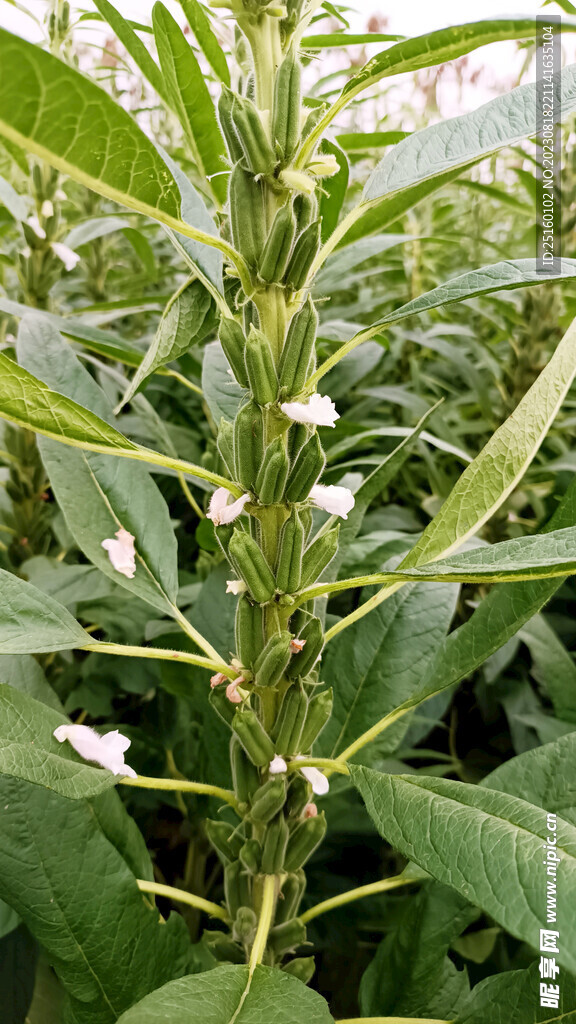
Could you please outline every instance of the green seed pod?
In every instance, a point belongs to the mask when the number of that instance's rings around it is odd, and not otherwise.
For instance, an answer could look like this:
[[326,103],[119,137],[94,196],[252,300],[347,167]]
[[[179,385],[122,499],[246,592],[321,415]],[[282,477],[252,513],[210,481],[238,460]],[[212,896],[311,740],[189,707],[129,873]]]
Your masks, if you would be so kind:
[[311,699],[309,703],[307,717],[300,738],[300,748],[298,753],[304,753],[310,750],[313,744],[320,734],[329,720],[332,712],[333,704],[333,692],[331,688],[318,694]]
[[255,401],[261,406],[265,406],[276,400],[278,392],[278,380],[271,348],[268,340],[264,334],[252,326],[246,342],[245,353],[246,369],[250,387]]
[[274,926],[269,933],[269,942],[276,956],[280,956],[295,949],[306,941],[306,927],[298,917],[291,920],[287,921],[280,925]]
[[265,505],[276,504],[282,500],[290,466],[289,460],[285,448],[283,437],[276,437],[266,449],[265,456],[256,481],[255,491],[261,503]]
[[232,721],[232,728],[250,759],[256,767],[263,767],[268,765],[275,755],[274,745],[263,727],[254,711],[249,708],[241,712],[237,710]]
[[296,291],[300,290],[304,285],[310,269],[319,248],[321,237],[321,218],[318,218],[305,229],[296,241],[285,276],[286,285]]
[[301,652],[292,657],[287,673],[293,679],[297,676],[305,677],[312,669],[324,645],[324,635],[322,623],[318,617],[308,617],[298,634],[298,640],[305,640],[305,646]]
[[305,539],[304,534],[304,529],[297,511],[293,510],[290,517],[283,526],[280,537],[278,561],[276,571],[276,587],[281,592],[290,594],[296,592],[300,586],[303,552]]
[[263,187],[254,177],[239,164],[236,164],[230,176],[229,190],[231,229],[234,246],[245,257],[249,264],[255,266],[259,263],[265,242],[265,217]]
[[284,777],[278,776],[274,776],[258,789],[253,798],[250,815],[251,820],[261,823],[267,823],[281,810],[284,805],[286,798],[286,781]]
[[294,872],[303,866],[323,839],[326,831],[326,823],[325,816],[322,812],[315,817],[305,819],[295,828],[290,837],[284,865],[285,871]]
[[233,563],[237,568],[242,578],[247,585],[254,600],[259,603],[267,603],[275,593],[275,580],[263,553],[255,540],[247,534],[235,529],[229,544],[229,554]]
[[233,939],[241,943],[251,944],[255,936],[258,922],[258,918],[252,908],[242,906],[239,910],[233,925],[232,932]]
[[249,839],[243,845],[239,853],[239,859],[247,871],[251,874],[258,874],[261,869],[261,863],[262,849],[260,843],[255,839]]
[[296,461],[297,456],[311,436],[314,428],[306,424],[293,423],[288,430],[287,445],[289,455],[292,462]]
[[278,145],[285,161],[288,163],[297,146],[300,134],[301,88],[301,65],[293,53],[289,53],[280,66],[276,75],[273,115],[273,128],[272,133],[273,139]]
[[250,906],[251,902],[250,882],[241,862],[237,860],[224,867],[224,891],[226,904],[231,918],[234,920],[240,908]]
[[270,638],[256,662],[254,668],[256,686],[275,686],[285,671],[291,656],[290,646],[293,636],[287,631],[282,631]]
[[237,480],[249,491],[254,487],[263,458],[264,448],[262,412],[257,404],[250,401],[239,409],[234,422],[234,460]]
[[248,379],[244,356],[246,340],[242,328],[238,322],[228,317],[223,317],[220,322],[219,333],[219,339],[226,357],[239,384],[244,388],[248,388]]
[[275,732],[275,750],[280,756],[299,753],[299,741],[308,710],[308,699],[303,689],[298,685],[292,685],[286,692],[279,715]]
[[289,502],[300,502],[305,500],[323,471],[325,463],[325,457],[317,433],[314,433],[303,447],[294,464],[289,475],[285,491],[285,499]]
[[233,424],[228,420],[221,418],[218,429],[217,440],[217,447],[228,471],[232,475],[234,475],[233,431]]
[[204,932],[203,940],[211,953],[221,962],[229,962],[235,964],[245,964],[246,958],[245,951],[232,941],[229,935],[221,931],[216,931],[208,930]]
[[312,584],[317,580],[335,555],[338,549],[339,525],[333,529],[315,539],[304,553],[302,567],[301,590]]
[[236,650],[242,666],[252,671],[255,660],[262,651],[263,641],[263,616],[261,606],[252,603],[245,595],[240,595],[236,609],[235,624]]
[[226,695],[226,684],[223,683],[209,690],[209,703],[219,716],[228,726],[232,727],[232,723],[237,709],[237,705],[233,705],[228,699]]
[[296,232],[296,222],[290,206],[286,205],[280,209],[277,213],[267,238],[258,271],[259,277],[267,283],[280,282],[282,279],[287,266]]
[[310,785],[301,774],[293,774],[289,784],[286,807],[287,806],[289,818],[300,817],[310,799]]
[[262,863],[262,872],[266,874],[275,874],[282,871],[289,838],[289,830],[283,814],[280,813],[268,824],[263,844]]
[[231,161],[236,163],[243,158],[244,153],[237,134],[232,117],[232,107],[234,99],[234,95],[232,91],[223,85],[218,104],[218,118],[227,146]]
[[249,758],[237,737],[233,735],[231,739],[230,750],[230,756],[233,784],[235,795],[240,804],[248,804],[251,800],[253,795],[260,786],[260,772]]
[[231,114],[233,124],[243,151],[246,166],[254,175],[271,174],[277,162],[276,156],[257,109],[253,102],[246,97],[235,95],[232,103]]
[[286,389],[286,393],[290,396],[299,394],[302,390],[308,375],[308,369],[313,351],[318,325],[318,316],[312,300],[309,296],[291,320],[279,364],[279,371],[280,386]]
[[313,955],[308,957],[299,957],[292,960],[285,964],[280,970],[296,978],[304,984],[308,985],[312,978],[315,972],[315,959]]
[[293,208],[297,226],[297,234],[300,235],[309,225],[313,221],[317,218],[318,212],[318,206],[317,201],[314,195],[308,195],[304,193],[300,193],[294,199],[293,204]]
[[205,823],[208,838],[218,853],[221,854],[226,862],[230,862],[238,857],[241,848],[243,844],[243,839],[232,825],[224,821],[216,821],[207,819]]
[[281,891],[277,902],[275,916],[275,926],[290,920],[297,914],[306,886],[306,877],[304,871],[298,869],[298,871],[288,874],[283,882]]

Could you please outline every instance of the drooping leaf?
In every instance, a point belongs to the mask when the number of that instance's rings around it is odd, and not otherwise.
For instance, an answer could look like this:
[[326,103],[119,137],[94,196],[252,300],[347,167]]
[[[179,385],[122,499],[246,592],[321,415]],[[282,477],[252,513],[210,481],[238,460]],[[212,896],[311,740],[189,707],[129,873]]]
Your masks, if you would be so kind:
[[154,989],[184,973],[189,941],[184,921],[175,915],[165,924],[139,891],[136,882],[121,855],[104,836],[87,800],[72,801],[38,786],[5,777],[0,780],[0,895],[18,912],[33,935],[45,949],[69,997],[66,1019],[71,1024],[114,1024],[123,1011]]
[[335,32],[326,34],[308,35],[303,37],[301,43],[303,49],[308,50],[345,47],[353,45],[363,45],[368,43],[389,42],[395,42],[402,36],[377,33],[353,33]]
[[125,218],[114,216],[104,216],[91,218],[73,227],[63,239],[64,244],[73,250],[94,240],[129,227],[131,222]]
[[[543,922],[543,902],[542,846],[549,834],[545,811],[521,799],[478,786],[417,775],[386,775],[365,767],[351,765],[351,775],[379,832],[394,847],[442,883],[450,886],[472,903],[481,908],[512,934],[537,949]],[[557,817],[557,849],[562,859],[558,869],[558,883],[563,893],[563,900],[558,902],[556,927],[562,936],[562,947],[557,962],[573,972],[576,965],[576,920],[570,910],[571,902],[576,896],[576,827]]]
[[[0,653],[9,655],[49,652],[82,647],[92,642],[92,638],[63,606],[39,591],[35,587],[6,570],[0,569],[2,600],[0,607]],[[2,678],[2,663],[0,659],[0,682],[7,682]]]
[[208,18],[198,0],[179,0],[181,6],[188,22],[208,62],[222,82],[226,85],[230,86],[230,74],[225,56],[212,29]]
[[576,732],[572,732],[550,743],[545,744],[510,759],[483,779],[479,785],[524,799],[548,812],[557,814],[576,827]]
[[54,709],[63,713],[63,707],[59,699],[47,680],[41,667],[36,659],[28,654],[10,655],[3,652],[0,661],[0,683],[7,684]]
[[162,73],[150,54],[149,50],[136,33],[132,26],[108,0],[94,0],[95,5],[104,19],[110,26],[145,77],[159,96],[169,105],[171,98],[165,82]]
[[226,151],[215,112],[214,104],[197,60],[180,27],[162,3],[156,2],[153,8],[153,27],[163,75],[170,97],[199,166],[199,170],[221,204],[225,201],[227,192],[226,169]]
[[221,417],[233,421],[242,397],[245,393],[230,372],[230,367],[219,342],[215,341],[205,346],[202,371],[202,388],[205,400],[215,424],[219,424]]
[[159,1024],[169,1019],[178,1020],[179,1024],[238,1024],[261,1024],[265,1020],[275,1024],[291,1024],[305,1020],[307,1024],[334,1024],[327,1005],[320,995],[289,975],[276,969],[258,966],[250,980],[248,967],[236,966],[223,966],[202,974],[172,982],[134,1006],[119,1019],[118,1024]]
[[326,241],[336,226],[345,199],[349,177],[349,165],[345,154],[339,146],[328,140],[323,140],[321,152],[331,154],[337,161],[339,168],[338,172],[323,181],[323,190],[320,200],[319,214],[322,218],[322,241]]
[[536,962],[529,969],[503,972],[486,978],[476,985],[456,1016],[452,1024],[525,1024],[529,1021],[534,1024],[576,1024],[576,984],[573,977],[563,972],[560,987],[560,996],[558,1008],[539,1007],[539,987],[542,982]]

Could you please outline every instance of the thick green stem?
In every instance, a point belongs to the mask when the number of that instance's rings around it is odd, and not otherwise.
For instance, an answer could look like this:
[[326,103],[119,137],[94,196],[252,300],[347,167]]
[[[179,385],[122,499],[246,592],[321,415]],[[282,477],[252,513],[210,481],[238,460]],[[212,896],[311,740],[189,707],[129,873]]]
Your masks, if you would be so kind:
[[413,883],[416,880],[400,876],[390,878],[367,884],[321,902],[300,915],[300,920],[305,924],[323,914],[353,901],[394,889]]
[[161,791],[192,792],[204,795],[212,796],[227,803],[237,810],[237,801],[233,792],[214,785],[194,782],[187,780],[157,778],[142,776],[134,778],[125,777],[119,780],[120,784],[134,787]]
[[260,913],[257,930],[251,952],[249,965],[250,969],[250,975],[252,975],[257,965],[262,962],[272,922],[276,899],[277,877],[273,875],[265,875],[262,887]]
[[197,909],[215,918],[228,922],[229,916],[224,908],[212,902],[188,892],[171,886],[145,880],[137,879],[138,888],[143,892],[150,893],[170,899],[176,902],[184,903]]
[[158,660],[165,660],[176,661],[201,667],[216,673],[221,673],[231,680],[237,677],[237,671],[220,661],[214,661],[204,657],[192,654],[188,652],[159,648],[124,645],[112,643],[95,642],[85,645],[82,649],[98,653]]

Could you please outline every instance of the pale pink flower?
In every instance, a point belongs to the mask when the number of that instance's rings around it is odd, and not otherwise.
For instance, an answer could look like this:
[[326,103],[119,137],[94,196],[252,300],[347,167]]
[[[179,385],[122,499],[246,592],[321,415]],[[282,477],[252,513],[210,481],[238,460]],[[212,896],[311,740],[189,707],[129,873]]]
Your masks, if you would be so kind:
[[215,674],[210,678],[210,685],[211,689],[226,682],[228,677],[223,674],[219,672]]
[[341,517],[347,519],[348,514],[354,506],[355,502],[354,496],[348,488],[336,485],[327,485],[316,484],[311,488],[310,497],[314,504],[318,507],[330,513]]
[[114,569],[128,578],[133,578],[136,572],[134,538],[135,537],[122,527],[114,534],[117,539],[109,538],[102,541],[101,545],[108,553],[110,561]]
[[131,746],[131,741],[116,730],[102,736],[88,726],[72,724],[63,724],[55,729],[53,735],[61,743],[67,740],[80,756],[86,760],[94,762],[116,775],[133,778],[137,778],[137,773],[124,762],[124,752]]
[[234,520],[242,513],[244,506],[250,499],[250,494],[245,494],[228,505],[229,499],[233,496],[226,488],[222,487],[215,490],[210,501],[207,517],[213,521],[215,526],[229,524]]
[[282,412],[288,417],[296,422],[321,426],[327,426],[334,427],[335,423],[339,416],[331,399],[327,396],[321,396],[317,394],[313,394],[307,403],[295,402],[282,403],[280,407]]
[[245,682],[244,677],[240,676],[228,683],[226,690],[226,696],[231,703],[236,704],[240,704],[242,701],[242,697],[238,692],[239,685]]
[[294,654],[300,653],[303,649],[307,641],[295,638],[290,641],[290,652]]
[[239,595],[247,591],[248,588],[245,582],[240,580],[226,580],[226,589],[225,593],[228,594]]
[[279,755],[275,755],[269,765],[269,771],[271,775],[282,774],[287,772],[287,764],[283,757]]
[[75,268],[81,258],[77,253],[63,243],[54,242],[50,245],[54,253],[64,264],[65,270],[69,272]]
[[304,809],[303,815],[305,819],[316,817],[318,814],[318,809],[315,803],[308,803]]
[[[317,795],[326,795],[329,790],[329,781],[319,769],[307,766],[300,769],[303,775],[311,785],[313,792]],[[300,755],[294,760],[305,760],[304,755]]]

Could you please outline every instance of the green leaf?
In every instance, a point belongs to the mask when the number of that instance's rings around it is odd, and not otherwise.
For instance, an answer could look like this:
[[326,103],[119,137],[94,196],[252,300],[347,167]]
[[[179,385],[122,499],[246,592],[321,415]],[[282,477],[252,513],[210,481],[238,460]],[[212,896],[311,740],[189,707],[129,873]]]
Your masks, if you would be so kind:
[[537,615],[530,622],[528,628],[519,631],[519,636],[529,649],[532,660],[531,673],[539,683],[544,685],[547,693],[551,700],[557,717],[565,721],[576,722],[576,665],[572,656],[543,615]]
[[170,106],[170,95],[162,74],[159,68],[151,56],[148,48],[140,39],[132,26],[108,0],[94,0],[95,5],[104,19],[110,26],[145,77],[159,96]]
[[[545,811],[521,799],[488,789],[463,783],[421,776],[385,775],[364,767],[351,765],[351,775],[379,832],[392,846],[442,883],[450,886],[493,918],[514,936],[538,949],[540,928],[545,927],[545,874],[542,869],[542,847],[549,833]],[[576,898],[576,828],[559,817],[557,821],[557,849],[563,859],[557,876],[564,896],[558,902],[556,927],[562,937],[558,963],[573,971],[576,966],[576,920],[571,911],[572,900]]]
[[404,131],[384,131],[386,132],[352,133],[345,133],[336,135],[336,140],[339,145],[345,152],[349,153],[370,151],[376,148],[394,145],[406,137],[411,133]]
[[[2,585],[2,604],[0,610],[0,654],[22,654],[58,651],[83,647],[94,640],[64,607],[12,573],[0,569],[0,578]],[[0,681],[6,681],[1,678],[2,664],[0,660]]]
[[293,977],[277,969],[258,966],[250,980],[248,966],[223,966],[202,974],[180,979],[153,993],[122,1016],[117,1024],[159,1024],[168,1020],[176,1020],[180,1024],[253,1024],[268,1021],[272,1024],[293,1024],[297,1020],[312,1024],[335,1024],[323,998]]
[[322,242],[326,241],[336,226],[347,192],[349,176],[349,165],[345,154],[339,146],[328,140],[324,140],[321,149],[321,153],[326,153],[334,156],[339,166],[337,173],[323,180],[323,188],[320,200],[319,214],[322,218]]
[[37,945],[32,937],[22,925],[0,939],[0,987],[3,1003],[3,1024],[22,1024],[28,1021],[27,1013],[32,999],[38,951]]
[[104,216],[91,218],[77,225],[70,230],[63,240],[64,244],[73,250],[94,240],[122,230],[130,227],[130,221],[125,218],[114,216]]
[[71,801],[49,790],[13,779],[0,779],[0,895],[18,912],[33,935],[44,948],[70,998],[65,1019],[71,1024],[114,1024],[121,1013],[148,993],[183,973],[190,941],[182,918],[174,915],[166,924],[139,891],[134,878],[119,852],[103,834],[87,800]]
[[528,970],[506,971],[486,978],[477,984],[457,1015],[452,1024],[533,1024],[576,1024],[576,983],[570,975],[562,974],[560,984],[560,998],[558,1010],[538,1006],[541,979],[536,962]]
[[339,32],[313,35],[304,36],[301,41],[301,47],[306,50],[310,50],[328,48],[345,47],[353,45],[361,45],[382,42],[394,42],[403,37],[398,35],[394,35],[375,33],[366,33],[358,34]]
[[69,723],[66,716],[49,708],[44,704],[4,684],[0,684],[0,774],[38,785],[73,800],[95,796],[116,784],[117,779],[110,771],[87,764],[67,742],[62,744],[54,738],[53,732],[60,725]]
[[483,779],[479,785],[524,799],[550,813],[556,813],[576,828],[576,732],[572,732],[550,743],[545,744],[510,759]]
[[25,198],[15,191],[12,185],[2,177],[0,177],[0,205],[4,206],[5,208],[15,220],[21,222],[26,220],[28,215],[28,205]]
[[226,152],[212,99],[206,84],[204,75],[190,46],[177,23],[161,2],[155,2],[152,13],[154,32],[163,74],[172,102],[192,149],[200,171],[220,203],[225,202],[227,193],[227,176],[223,173],[227,168]]
[[[322,661],[322,680],[334,689],[334,703],[332,716],[320,737],[315,752],[319,756],[336,757],[361,733],[376,721],[393,710],[419,688],[421,678],[434,654],[446,635],[455,610],[458,588],[446,583],[435,587],[434,600],[430,600],[429,590],[421,585],[407,585],[378,607],[373,615],[360,621],[338,636],[327,648]],[[407,726],[407,722],[364,750],[361,757],[370,764],[396,749]]]
[[[0,645],[0,683],[6,684],[60,712],[64,713],[63,707],[59,699],[47,680],[37,660],[29,654],[10,655],[3,652]],[[0,637],[2,634],[2,627],[0,627]],[[38,594],[38,600],[42,596]]]
[[219,342],[215,341],[205,346],[202,370],[202,391],[214,423],[218,425],[222,417],[231,421],[235,418],[241,399],[245,393],[230,372],[230,367]]
[[228,86],[230,85],[230,74],[225,56],[211,28],[209,20],[198,0],[179,0],[181,6],[188,22],[208,62],[221,81]]
[[433,882],[423,883],[417,894],[412,894],[405,899],[401,912],[385,939],[380,944],[374,958],[362,978],[360,990],[360,1005],[364,1016],[432,1017],[452,1020],[458,1007],[469,990],[467,970],[458,970],[447,955],[453,940],[479,916],[479,912],[453,890]]
[[152,343],[121,400],[120,407],[128,403],[141,385],[157,368],[182,356],[194,345],[204,338],[214,323],[214,317],[210,315],[212,308],[212,297],[199,281],[193,281],[177,291],[168,302]]
[[[177,594],[177,547],[169,512],[163,498],[144,467],[132,462],[120,463],[108,456],[68,448],[43,437],[39,442],[41,454],[57,499],[72,534],[90,561],[115,582],[162,611],[174,611]],[[99,424],[100,435],[108,441],[123,437],[106,421],[114,419],[105,395],[51,325],[40,316],[23,319],[17,345],[19,359],[56,388],[61,397],[61,413],[54,404],[51,411],[54,416],[66,416],[66,428],[70,421],[69,405],[81,408],[65,396],[74,395],[83,402],[82,413],[91,429],[94,422]],[[137,570],[134,578],[130,579],[115,570],[101,544],[104,539],[112,538],[121,525],[135,536]]]

